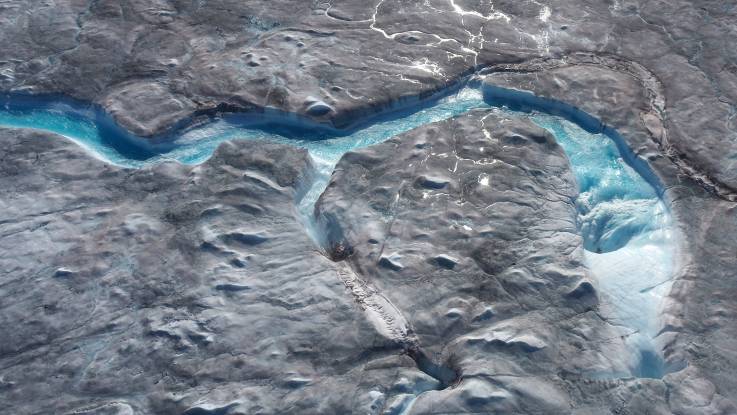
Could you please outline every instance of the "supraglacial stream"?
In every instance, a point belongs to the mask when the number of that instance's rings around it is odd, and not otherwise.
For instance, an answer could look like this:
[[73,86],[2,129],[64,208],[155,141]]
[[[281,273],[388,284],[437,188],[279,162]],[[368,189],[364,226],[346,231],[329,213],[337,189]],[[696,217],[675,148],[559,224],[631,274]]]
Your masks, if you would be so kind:
[[513,111],[496,105],[514,103],[514,96],[497,102],[493,94],[485,96],[480,85],[464,87],[450,95],[391,112],[370,120],[354,129],[342,132],[298,122],[295,117],[275,116],[263,117],[245,114],[226,115],[199,125],[178,130],[157,146],[144,146],[144,140],[132,136],[116,125],[109,116],[96,107],[54,96],[0,95],[0,126],[43,130],[67,137],[104,161],[126,167],[137,168],[167,160],[174,160],[188,164],[197,164],[206,160],[221,142],[234,139],[264,140],[307,148],[319,172],[299,202],[298,211],[308,231],[317,239],[312,217],[315,202],[324,189],[337,162],[345,152],[379,143],[408,130],[456,116],[476,108],[492,108],[503,115],[525,117],[551,132],[566,152],[579,187],[580,195],[576,202],[587,264],[597,283],[600,294],[611,310],[608,316],[613,323],[623,327],[632,351],[631,373],[616,373],[608,376],[661,377],[664,370],[659,350],[654,340],[659,329],[662,300],[670,289],[677,241],[673,235],[670,213],[662,201],[652,174],[642,160],[632,161],[632,155],[622,155],[622,139],[608,130],[606,134],[593,132],[591,126],[581,126],[564,118],[580,121],[577,117],[556,106],[553,112],[549,101],[543,105],[527,102],[529,108],[562,114],[565,118],[534,111],[530,112]]

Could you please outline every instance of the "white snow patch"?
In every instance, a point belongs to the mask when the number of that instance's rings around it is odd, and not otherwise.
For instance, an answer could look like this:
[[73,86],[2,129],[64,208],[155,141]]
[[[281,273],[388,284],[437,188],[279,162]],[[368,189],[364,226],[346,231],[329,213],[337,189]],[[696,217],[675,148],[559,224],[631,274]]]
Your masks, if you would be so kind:
[[455,0],[449,0],[449,2],[452,7],[454,12],[464,17],[467,16],[471,16],[482,19],[487,21],[494,20],[499,20],[503,19],[508,23],[512,20],[508,15],[502,12],[496,11],[494,9],[493,3],[490,3],[491,9],[490,13],[486,15],[474,10],[465,10],[460,6],[455,3]]
[[540,11],[539,15],[539,19],[543,22],[547,22],[551,15],[551,9],[547,6],[543,6]]
[[424,59],[418,61],[414,61],[410,67],[416,69],[438,76],[445,76],[440,67],[437,63],[433,62],[426,58],[422,58]]

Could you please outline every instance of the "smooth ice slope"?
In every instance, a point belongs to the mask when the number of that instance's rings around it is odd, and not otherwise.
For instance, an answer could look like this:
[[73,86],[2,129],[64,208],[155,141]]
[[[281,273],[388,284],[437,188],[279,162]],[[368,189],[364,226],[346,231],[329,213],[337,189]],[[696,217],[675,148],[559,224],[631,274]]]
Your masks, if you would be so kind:
[[[644,163],[623,152],[623,142],[610,130],[607,135],[593,133],[601,124],[588,115],[554,101],[538,99],[531,95],[494,88],[495,95],[484,97],[480,88],[468,86],[450,95],[377,117],[371,123],[350,131],[339,131],[297,120],[293,117],[273,115],[262,117],[255,115],[228,115],[199,126],[183,129],[155,146],[122,130],[108,116],[94,107],[56,97],[4,96],[0,102],[0,126],[34,128],[60,134],[77,142],[99,158],[118,165],[135,168],[166,160],[175,160],[188,164],[197,164],[207,159],[222,141],[236,139],[265,140],[307,148],[315,162],[316,173],[298,203],[298,211],[308,232],[319,243],[319,235],[313,222],[314,203],[325,188],[336,164],[345,152],[382,142],[403,132],[464,113],[471,109],[513,103],[519,98],[527,109],[535,109],[562,115],[587,128],[560,117],[533,112],[522,113],[499,108],[494,110],[512,116],[525,116],[552,133],[567,153],[580,189],[577,205],[588,265],[600,285],[600,289],[614,310],[610,313],[629,331],[629,343],[633,349],[632,375],[658,378],[662,373],[662,364],[652,340],[658,329],[658,316],[663,297],[669,291],[673,265],[675,241],[671,233],[670,215],[653,187],[653,176]],[[500,90],[504,99],[498,100]]]

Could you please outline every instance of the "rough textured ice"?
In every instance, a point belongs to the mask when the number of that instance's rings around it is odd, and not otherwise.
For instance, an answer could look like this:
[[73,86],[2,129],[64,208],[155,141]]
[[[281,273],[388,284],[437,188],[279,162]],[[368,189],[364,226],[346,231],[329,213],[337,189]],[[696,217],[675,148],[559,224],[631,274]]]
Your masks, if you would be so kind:
[[[333,1],[6,0],[0,4],[0,124],[14,129],[0,131],[0,335],[0,401],[9,413],[146,414],[385,413],[734,414],[737,385],[737,277],[737,123],[737,7],[729,1],[576,0],[551,2],[436,0],[413,2],[345,0]],[[488,103],[523,111],[488,110]]]
[[[611,137],[587,132],[569,121],[556,117],[533,113],[528,118],[552,133],[565,151],[574,173],[580,194],[575,198],[584,248],[601,255],[586,255],[589,265],[610,303],[616,320],[636,334],[630,336],[636,362],[642,349],[650,350],[655,360],[660,359],[651,342],[656,330],[645,330],[645,325],[657,325],[662,296],[640,295],[642,287],[630,282],[624,283],[618,276],[616,269],[637,281],[667,290],[670,285],[661,283],[671,278],[672,240],[666,237],[650,244],[661,256],[645,256],[651,265],[643,268],[640,255],[625,254],[634,251],[645,254],[647,250],[634,248],[638,239],[669,231],[670,220],[651,185],[625,162]],[[467,87],[454,94],[423,106],[415,111],[387,117],[363,129],[339,135],[335,132],[292,128],[281,132],[276,124],[256,126],[236,122],[235,117],[187,131],[174,141],[175,147],[146,158],[114,148],[107,144],[124,133],[92,122],[93,110],[81,113],[73,106],[47,105],[53,108],[45,110],[7,107],[0,121],[16,127],[34,125],[38,128],[69,136],[102,158],[125,166],[136,167],[153,164],[165,159],[175,159],[185,163],[194,163],[207,158],[218,143],[234,138],[249,140],[276,142],[306,148],[312,157],[314,167],[308,171],[295,198],[301,222],[311,237],[320,244],[328,246],[336,241],[325,240],[326,233],[316,226],[312,217],[315,202],[325,188],[336,164],[345,153],[355,149],[382,142],[403,132],[477,108],[489,108],[479,90]],[[447,175],[438,171],[417,177],[416,185],[429,191],[446,189],[451,184]],[[403,270],[402,256],[397,253],[387,253],[377,262],[377,266],[396,271]],[[257,234],[238,233],[223,236],[253,246],[268,239]],[[518,147],[525,144],[525,138],[513,131],[499,139],[505,147]],[[434,262],[451,270],[455,263],[441,257]],[[478,181],[481,186],[488,186],[492,176],[482,172]],[[494,110],[497,115],[512,116],[510,111]],[[633,319],[633,313],[642,316],[639,320]],[[633,362],[633,374],[638,372],[637,366]],[[486,118],[482,118],[481,125],[486,127]],[[533,138],[545,142],[543,136]],[[310,136],[300,140],[300,134]],[[616,250],[617,254],[603,255]]]

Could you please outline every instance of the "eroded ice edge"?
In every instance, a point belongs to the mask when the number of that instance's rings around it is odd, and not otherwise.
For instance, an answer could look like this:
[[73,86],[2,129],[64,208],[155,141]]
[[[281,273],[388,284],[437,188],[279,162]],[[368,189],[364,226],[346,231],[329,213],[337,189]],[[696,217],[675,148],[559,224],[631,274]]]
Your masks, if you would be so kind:
[[453,94],[376,118],[368,125],[346,132],[317,128],[313,125],[300,125],[291,117],[285,125],[279,125],[279,119],[249,115],[227,115],[202,125],[188,128],[169,138],[165,147],[142,146],[145,140],[134,137],[119,128],[110,117],[98,109],[63,99],[8,95],[0,96],[0,126],[40,129],[62,135],[74,141],[102,160],[125,167],[138,168],[166,160],[174,160],[187,164],[197,164],[206,160],[221,142],[234,139],[262,140],[306,148],[314,160],[316,174],[309,186],[300,195],[297,208],[299,216],[311,237],[320,243],[320,237],[313,218],[314,205],[326,186],[336,164],[346,152],[382,142],[399,134],[426,124],[447,119],[477,108],[489,108],[503,116],[526,117],[553,134],[568,156],[580,190],[577,205],[587,265],[597,281],[604,305],[614,308],[606,317],[626,330],[627,342],[633,351],[630,374],[609,374],[615,376],[661,377],[663,373],[662,359],[654,341],[659,329],[659,314],[663,298],[669,292],[674,265],[676,242],[672,232],[671,216],[654,187],[651,173],[634,170],[620,152],[623,144],[609,135],[588,132],[578,125],[561,117],[535,112],[513,111],[491,105],[497,104],[483,94],[480,86],[465,86]]

